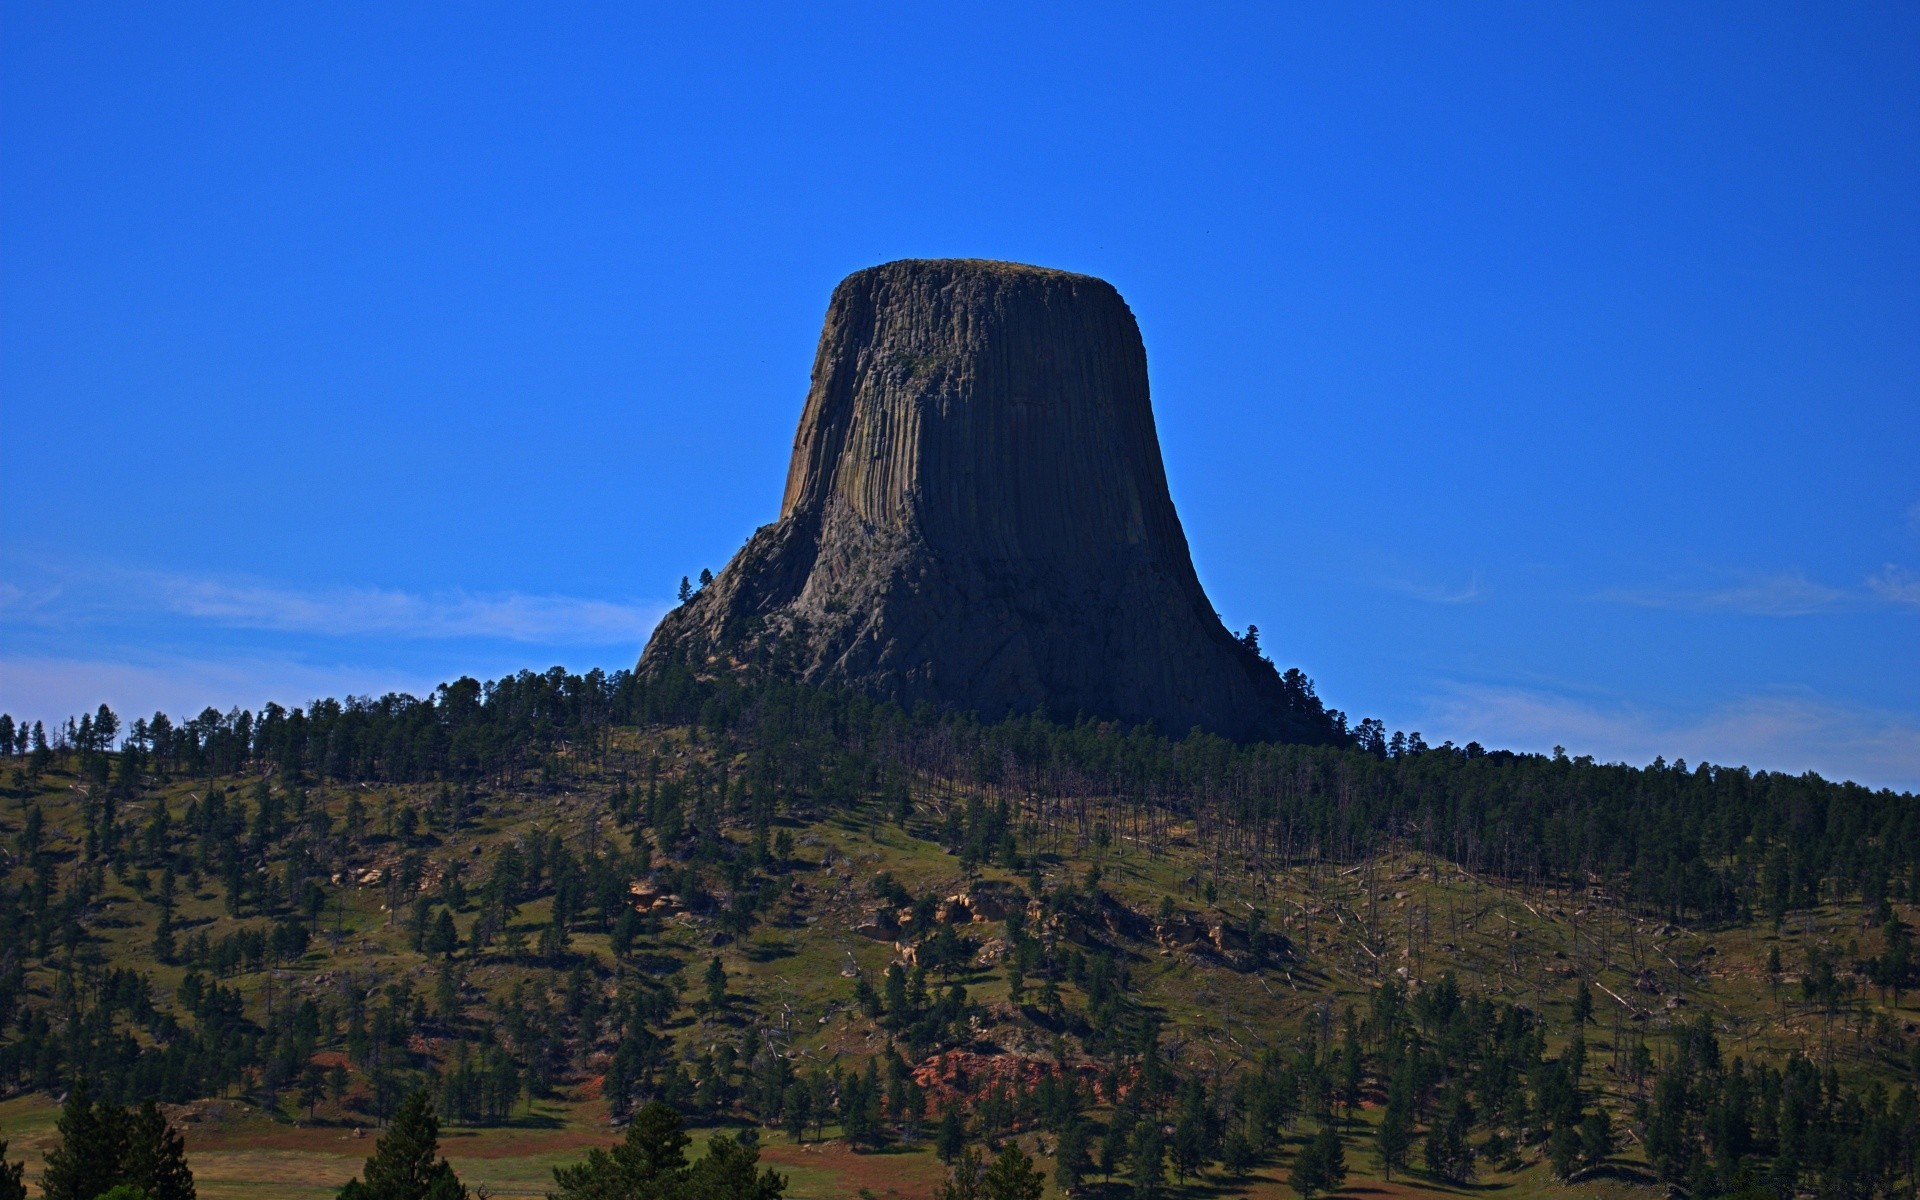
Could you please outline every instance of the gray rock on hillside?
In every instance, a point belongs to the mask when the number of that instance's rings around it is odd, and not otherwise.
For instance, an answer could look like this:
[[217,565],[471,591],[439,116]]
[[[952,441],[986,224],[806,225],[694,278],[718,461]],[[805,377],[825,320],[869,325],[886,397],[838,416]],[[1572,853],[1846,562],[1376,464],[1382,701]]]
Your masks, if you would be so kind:
[[707,671],[766,656],[804,680],[851,686],[901,702],[975,711],[988,718],[1040,709],[1064,721],[1081,715],[1154,725],[1176,735],[1196,726],[1234,738],[1327,739],[1324,716],[1222,625],[1198,582],[1168,490],[1150,405],[1144,347],[1133,314],[1112,286],[1096,278],[1029,266],[976,260],[903,260],[854,273],[834,289],[793,451],[779,520],[758,530],[713,582],[663,620],[640,659],[642,673],[675,662]]

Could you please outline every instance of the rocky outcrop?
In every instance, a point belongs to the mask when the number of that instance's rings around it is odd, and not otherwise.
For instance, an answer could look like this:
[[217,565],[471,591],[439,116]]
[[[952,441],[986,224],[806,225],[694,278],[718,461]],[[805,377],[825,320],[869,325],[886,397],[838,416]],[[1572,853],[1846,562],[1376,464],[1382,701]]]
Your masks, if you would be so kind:
[[1195,726],[1234,737],[1325,741],[1334,736],[1319,708],[1223,626],[1200,587],[1168,490],[1149,401],[1144,348],[1133,315],[1114,288],[1099,279],[1029,266],[970,260],[908,260],[856,272],[831,298],[777,521],[759,530],[714,581],[663,620],[640,660],[643,672],[674,662],[709,671],[759,659],[808,681],[848,685],[910,705],[924,701],[994,717],[1037,709],[1067,721],[1083,715],[1183,732]]

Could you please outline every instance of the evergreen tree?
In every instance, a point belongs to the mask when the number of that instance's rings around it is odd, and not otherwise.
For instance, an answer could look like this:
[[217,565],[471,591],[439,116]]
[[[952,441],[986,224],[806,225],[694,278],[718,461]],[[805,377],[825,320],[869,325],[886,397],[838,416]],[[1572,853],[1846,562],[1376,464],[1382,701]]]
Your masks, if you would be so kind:
[[1040,1200],[1045,1188],[1044,1178],[1017,1144],[1010,1141],[988,1167],[982,1177],[981,1188],[985,1200]]
[[441,908],[434,919],[423,948],[427,954],[451,958],[459,943],[456,927],[449,909]]
[[1132,1151],[1132,1195],[1138,1200],[1157,1200],[1164,1192],[1165,1177],[1164,1156],[1164,1139],[1157,1121],[1147,1120],[1138,1125]]
[[983,1179],[984,1165],[978,1152],[970,1147],[961,1150],[955,1160],[949,1164],[948,1178],[937,1187],[934,1193],[934,1200],[984,1200]]
[[92,1200],[119,1182],[119,1170],[125,1147],[124,1117],[110,1105],[93,1105],[85,1080],[77,1081],[66,1098],[55,1127],[60,1141],[46,1155],[40,1186],[44,1200]]
[[[769,1168],[756,1171],[758,1150],[731,1137],[716,1136],[710,1139],[706,1154],[693,1164],[672,1200],[782,1200],[788,1179]],[[645,1196],[633,1200],[648,1200]]]
[[1412,1140],[1412,1120],[1410,1099],[1397,1087],[1390,1095],[1375,1137],[1376,1150],[1385,1178],[1391,1181],[1394,1169],[1405,1169]]
[[712,1137],[705,1155],[690,1166],[685,1153],[690,1141],[674,1108],[655,1100],[638,1110],[622,1142],[609,1151],[594,1149],[582,1163],[554,1169],[554,1200],[780,1200],[786,1186],[786,1179],[769,1169],[756,1171],[758,1150],[727,1136]]
[[1565,1180],[1571,1176],[1577,1164],[1581,1148],[1581,1138],[1574,1128],[1564,1126],[1555,1130],[1548,1141],[1547,1157],[1556,1177]]
[[1471,1126],[1471,1111],[1463,1097],[1457,1093],[1430,1125],[1424,1149],[1424,1159],[1427,1169],[1437,1176],[1457,1185],[1473,1179],[1475,1152],[1466,1138]]
[[964,1112],[956,1099],[945,1106],[935,1139],[936,1154],[942,1162],[951,1167],[959,1157],[966,1145],[967,1135]]
[[149,1098],[133,1115],[129,1125],[126,1151],[118,1173],[122,1181],[138,1188],[151,1200],[196,1200],[195,1184],[186,1159],[183,1139]]
[[1342,1143],[1337,1131],[1331,1123],[1323,1123],[1317,1134],[1298,1154],[1289,1177],[1289,1184],[1305,1200],[1312,1200],[1317,1195],[1338,1190],[1344,1183],[1347,1171]]
[[1221,1166],[1230,1177],[1237,1178],[1244,1176],[1256,1163],[1257,1155],[1254,1145],[1245,1132],[1237,1128],[1227,1134],[1223,1142],[1221,1152]]
[[1582,1157],[1591,1165],[1600,1165],[1613,1153],[1615,1145],[1613,1129],[1607,1113],[1597,1108],[1585,1117],[1579,1128]]
[[[26,1191],[24,1181],[24,1161],[7,1162],[6,1158],[8,1143],[4,1138],[0,1138],[0,1200],[26,1200]],[[11,729],[6,732],[11,736]]]
[[377,1143],[374,1155],[366,1160],[361,1177],[351,1181],[339,1192],[340,1200],[466,1200],[468,1193],[447,1161],[436,1157],[438,1150],[438,1123],[426,1091],[414,1091],[404,1099],[388,1130]]
[[554,1170],[557,1200],[609,1200],[624,1196],[666,1197],[683,1177],[687,1164],[685,1152],[691,1140],[682,1130],[680,1115],[664,1102],[652,1101],[639,1110],[628,1127],[623,1141],[610,1152],[594,1149],[584,1163]]
[[782,1115],[786,1131],[791,1139],[797,1143],[803,1141],[809,1114],[810,1091],[804,1083],[797,1079],[787,1086],[782,1101]]
[[1092,1125],[1083,1118],[1076,1116],[1070,1119],[1060,1133],[1055,1153],[1055,1181],[1063,1191],[1070,1191],[1080,1186],[1091,1166],[1090,1153]]

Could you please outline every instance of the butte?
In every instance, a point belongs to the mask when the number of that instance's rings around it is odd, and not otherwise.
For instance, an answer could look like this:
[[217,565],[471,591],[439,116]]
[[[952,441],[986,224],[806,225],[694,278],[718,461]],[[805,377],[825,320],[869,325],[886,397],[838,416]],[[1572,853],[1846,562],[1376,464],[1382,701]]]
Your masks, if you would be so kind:
[[795,442],[778,520],[759,529],[714,580],[662,620],[639,661],[642,674],[673,664],[711,673],[758,661],[806,682],[850,687],[912,707],[923,702],[993,718],[1024,712],[1152,725],[1177,736],[1195,727],[1235,739],[1337,740],[1317,699],[1225,628],[1200,586],[1168,488],[1150,403],[1145,348],[1134,316],[1115,288],[1097,278],[1037,267],[981,260],[904,260],[855,272],[831,297]]

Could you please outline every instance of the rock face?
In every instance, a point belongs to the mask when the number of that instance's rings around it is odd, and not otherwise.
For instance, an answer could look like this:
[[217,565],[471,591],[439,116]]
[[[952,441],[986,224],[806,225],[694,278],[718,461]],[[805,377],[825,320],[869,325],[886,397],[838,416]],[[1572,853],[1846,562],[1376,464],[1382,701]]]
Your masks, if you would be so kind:
[[975,711],[988,718],[1041,709],[1062,721],[1084,716],[1154,725],[1176,735],[1196,726],[1234,738],[1326,739],[1323,716],[1221,624],[1200,586],[1169,494],[1149,400],[1145,355],[1136,321],[1115,288],[1095,278],[1028,266],[973,260],[906,260],[856,272],[837,286],[829,307],[792,456],[780,518],[757,532],[712,583],[664,619],[641,657],[641,672],[680,662],[702,671],[762,657],[806,680],[852,686],[899,701]]

